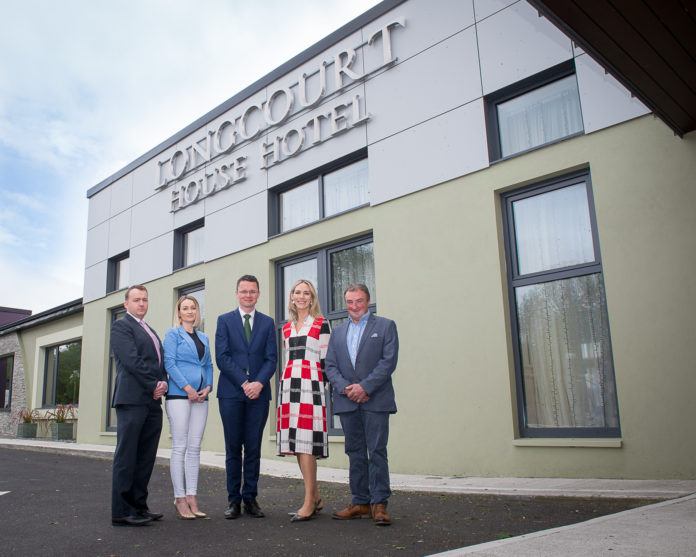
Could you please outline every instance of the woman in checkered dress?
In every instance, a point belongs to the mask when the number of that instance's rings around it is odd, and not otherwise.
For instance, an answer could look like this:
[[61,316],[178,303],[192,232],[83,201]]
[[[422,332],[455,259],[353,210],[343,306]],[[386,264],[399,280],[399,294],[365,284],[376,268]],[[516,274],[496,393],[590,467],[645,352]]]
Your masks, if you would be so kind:
[[323,508],[316,480],[317,468],[316,459],[328,457],[328,444],[325,385],[323,372],[324,362],[330,335],[330,325],[322,315],[314,285],[306,280],[299,280],[291,287],[288,308],[291,318],[283,328],[286,363],[280,382],[277,412],[277,433],[276,442],[278,455],[296,455],[305,483],[305,499],[303,505],[293,516],[291,521],[306,521]]

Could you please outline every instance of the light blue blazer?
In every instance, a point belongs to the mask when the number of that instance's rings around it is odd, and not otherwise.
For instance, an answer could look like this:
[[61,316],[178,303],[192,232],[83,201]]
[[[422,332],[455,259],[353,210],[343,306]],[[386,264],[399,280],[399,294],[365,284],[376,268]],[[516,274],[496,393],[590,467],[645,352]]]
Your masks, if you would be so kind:
[[168,395],[187,395],[183,389],[187,384],[197,390],[210,386],[212,391],[213,381],[213,369],[208,336],[200,331],[194,330],[205,347],[204,357],[199,360],[197,349],[193,340],[182,326],[168,329],[164,341],[164,364],[169,377],[169,386]]

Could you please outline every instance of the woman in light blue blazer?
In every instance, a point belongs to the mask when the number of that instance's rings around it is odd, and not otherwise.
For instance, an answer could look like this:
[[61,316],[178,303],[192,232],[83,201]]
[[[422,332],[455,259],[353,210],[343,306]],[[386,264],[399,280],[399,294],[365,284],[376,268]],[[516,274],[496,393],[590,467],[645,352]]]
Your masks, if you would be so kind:
[[176,305],[174,324],[179,326],[168,329],[164,341],[164,363],[169,378],[165,406],[170,425],[172,445],[170,468],[175,498],[174,504],[179,518],[185,519],[206,518],[206,514],[199,510],[197,500],[197,487],[200,459],[200,449],[208,412],[208,395],[212,389],[213,369],[208,336],[196,329],[201,323],[199,304],[193,296],[181,296]]

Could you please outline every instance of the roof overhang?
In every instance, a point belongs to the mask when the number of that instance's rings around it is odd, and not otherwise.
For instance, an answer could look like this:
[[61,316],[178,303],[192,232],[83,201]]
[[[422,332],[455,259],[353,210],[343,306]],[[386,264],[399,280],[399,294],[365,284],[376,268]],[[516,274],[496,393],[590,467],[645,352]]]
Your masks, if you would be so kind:
[[526,0],[541,13],[563,31],[649,108],[677,134],[682,136],[696,129],[696,2],[692,0]]

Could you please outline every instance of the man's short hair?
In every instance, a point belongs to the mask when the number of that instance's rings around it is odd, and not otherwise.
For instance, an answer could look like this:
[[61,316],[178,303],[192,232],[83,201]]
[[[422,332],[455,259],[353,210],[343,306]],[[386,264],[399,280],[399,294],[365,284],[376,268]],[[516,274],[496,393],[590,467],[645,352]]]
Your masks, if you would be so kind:
[[344,291],[344,299],[347,292],[361,291],[366,295],[368,303],[370,300],[370,294],[368,288],[365,284],[361,283],[351,283]]
[[243,281],[256,283],[256,287],[258,291],[259,287],[259,282],[257,278],[255,276],[251,275],[242,275],[238,280],[236,286],[236,290],[238,290],[239,286],[239,284]]
[[148,293],[147,289],[145,286],[141,285],[131,285],[127,290],[125,294],[125,300],[128,301],[129,295],[132,290],[139,290],[144,291]]

